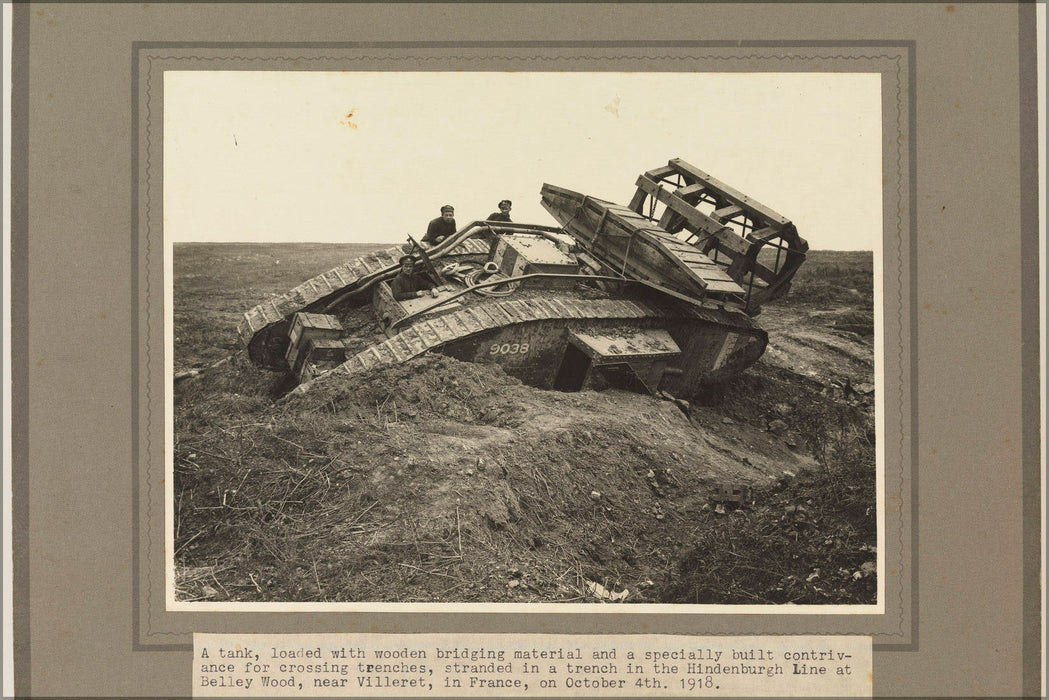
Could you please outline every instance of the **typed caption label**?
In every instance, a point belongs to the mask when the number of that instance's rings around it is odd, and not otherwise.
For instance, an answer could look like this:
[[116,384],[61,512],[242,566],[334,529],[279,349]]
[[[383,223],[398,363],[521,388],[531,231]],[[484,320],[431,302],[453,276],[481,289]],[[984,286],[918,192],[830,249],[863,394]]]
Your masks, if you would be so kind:
[[871,696],[871,637],[839,636],[698,637],[671,635],[349,634],[284,635],[238,634],[199,634],[194,636],[193,695],[234,697],[397,696],[519,696],[598,695],[613,696],[662,695],[731,696]]

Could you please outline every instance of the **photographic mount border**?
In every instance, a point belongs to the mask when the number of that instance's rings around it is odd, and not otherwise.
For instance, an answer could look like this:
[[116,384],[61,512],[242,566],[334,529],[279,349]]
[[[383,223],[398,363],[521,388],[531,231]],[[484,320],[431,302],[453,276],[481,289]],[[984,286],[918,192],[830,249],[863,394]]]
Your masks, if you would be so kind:
[[[903,644],[878,643],[874,650],[897,651],[917,651],[917,564],[917,408],[916,239],[914,234],[916,222],[916,184],[915,161],[916,141],[914,41],[758,41],[744,42],[717,40],[707,41],[543,42],[273,42],[134,42],[132,49],[132,234],[131,249],[133,309],[141,309],[140,291],[142,282],[139,266],[142,260],[141,233],[146,232],[146,259],[156,250],[148,244],[151,211],[149,188],[150,184],[149,109],[150,78],[154,60],[183,60],[191,58],[221,67],[224,61],[280,60],[321,61],[347,61],[349,56],[268,56],[234,56],[160,55],[150,52],[258,50],[266,51],[295,49],[310,50],[388,51],[423,50],[511,49],[516,50],[558,49],[576,51],[582,49],[602,50],[615,49],[631,50],[646,49],[787,49],[778,55],[723,56],[709,55],[704,59],[777,59],[814,60],[864,58],[894,60],[897,77],[897,130],[904,134],[907,145],[908,174],[902,173],[903,147],[897,145],[897,196],[902,206],[897,208],[897,247],[906,237],[909,242],[909,250],[898,250],[898,282],[901,287],[900,307],[896,310],[902,327],[904,298],[908,301],[910,352],[908,364],[903,358],[904,347],[899,348],[901,367],[910,366],[910,381],[904,384],[909,392],[901,390],[899,418],[901,435],[909,436],[910,446],[909,455],[901,454],[900,489],[905,478],[909,479],[911,544],[910,551],[910,641]],[[133,627],[134,649],[146,651],[183,651],[191,649],[191,645],[179,643],[142,642],[143,635],[185,636],[186,632],[163,632],[152,629],[151,589],[147,586],[145,631],[143,626],[140,584],[142,579],[142,543],[140,529],[142,525],[142,442],[140,438],[142,409],[140,396],[142,387],[138,354],[143,346],[140,323],[133,326],[132,348],[133,482]],[[832,48],[845,49],[891,49],[903,54],[872,56],[818,56],[806,55],[805,50]],[[697,56],[660,56],[633,55],[614,57],[644,60],[678,58],[698,60]],[[437,58],[447,61],[491,60],[492,56],[463,56],[445,55]],[[902,600],[906,592],[900,581],[900,621],[901,637],[908,609]],[[906,127],[902,121],[903,104],[899,98],[905,88],[908,95]],[[911,219],[906,223],[912,235],[905,236],[905,224],[900,211],[906,205]],[[149,410],[149,390],[147,373],[146,390],[147,433]],[[901,509],[900,538],[905,537],[904,513]],[[140,210],[143,182],[145,182],[145,211]],[[151,551],[153,544],[147,527],[146,552]],[[905,396],[911,401],[906,417],[902,409]],[[145,348],[149,347],[149,323],[145,327]],[[141,79],[144,59],[146,82],[144,93]],[[902,73],[901,58],[907,61],[906,79]],[[550,614],[578,615],[583,613],[554,611]],[[497,616],[516,613],[486,612],[480,614]],[[146,100],[146,114],[142,114],[140,105],[144,96]],[[146,511],[147,521],[153,506],[147,499]],[[905,195],[901,188],[905,176],[909,184]],[[907,293],[901,292],[905,277],[909,282]],[[148,273],[145,282],[146,296],[150,296]],[[146,146],[144,161],[139,149],[144,142]],[[903,271],[903,259],[909,262],[909,270]],[[432,614],[421,611],[406,613],[412,615]],[[151,558],[147,556],[146,569],[151,566]],[[910,424],[909,433],[904,424],[908,420]],[[522,60],[522,56],[512,56],[513,60]],[[149,440],[147,436],[146,452],[148,456]],[[584,60],[589,57],[576,57],[575,60]],[[145,136],[141,130],[145,122]]]

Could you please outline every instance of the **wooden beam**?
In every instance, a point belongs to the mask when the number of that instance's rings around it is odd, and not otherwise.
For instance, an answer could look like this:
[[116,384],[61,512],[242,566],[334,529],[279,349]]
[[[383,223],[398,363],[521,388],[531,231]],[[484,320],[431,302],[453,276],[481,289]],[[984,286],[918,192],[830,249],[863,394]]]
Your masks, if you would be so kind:
[[738,206],[733,204],[716,210],[712,213],[712,217],[723,222],[727,219],[729,219],[743,212],[743,210]]
[[733,260],[746,254],[749,246],[735,231],[699,211],[693,206],[676,194],[663,189],[659,184],[642,175],[637,182],[638,187],[656,198],[685,219],[685,228],[698,235],[713,237],[718,243],[719,249]]
[[757,201],[752,199],[701,170],[680,159],[672,159],[669,165],[690,180],[697,180],[705,185],[710,189],[716,191],[726,199],[739,206],[745,211],[755,213],[771,224],[777,224],[782,227],[788,225],[790,221],[775,211]]
[[660,180],[674,174],[678,171],[668,163],[668,165],[648,171],[644,174],[653,180]]
[[[634,183],[639,186],[629,203],[628,208],[637,213],[644,214],[643,208],[648,195],[644,189],[640,188],[639,183]],[[639,181],[646,176],[643,175],[639,177]]]

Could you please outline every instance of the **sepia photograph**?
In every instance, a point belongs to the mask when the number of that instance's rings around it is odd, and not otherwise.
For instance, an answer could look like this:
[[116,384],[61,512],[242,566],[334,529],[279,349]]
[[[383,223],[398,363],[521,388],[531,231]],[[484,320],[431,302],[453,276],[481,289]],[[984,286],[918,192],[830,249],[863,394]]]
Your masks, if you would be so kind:
[[460,696],[675,695],[738,697],[1044,697],[1045,410],[1044,3],[288,3],[8,3],[0,5],[3,74],[4,396],[4,697]]
[[482,610],[529,608],[607,610],[800,610],[870,611],[884,602],[884,516],[881,395],[882,93],[877,73],[169,71],[164,74],[163,199],[168,427],[168,603],[174,609],[246,603],[443,605]]

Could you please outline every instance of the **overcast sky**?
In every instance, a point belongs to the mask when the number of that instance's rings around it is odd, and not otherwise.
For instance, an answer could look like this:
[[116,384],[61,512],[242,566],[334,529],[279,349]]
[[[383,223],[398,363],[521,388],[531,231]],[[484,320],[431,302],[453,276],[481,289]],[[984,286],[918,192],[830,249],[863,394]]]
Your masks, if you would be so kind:
[[459,226],[497,210],[499,199],[513,200],[513,221],[556,225],[539,203],[541,185],[546,182],[627,205],[637,176],[678,156],[790,218],[813,249],[873,250],[881,233],[881,172],[880,77],[876,74],[671,73],[309,72],[186,71],[165,73],[164,202],[165,235],[169,241],[394,242],[422,233],[443,204],[454,204]]

